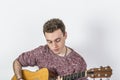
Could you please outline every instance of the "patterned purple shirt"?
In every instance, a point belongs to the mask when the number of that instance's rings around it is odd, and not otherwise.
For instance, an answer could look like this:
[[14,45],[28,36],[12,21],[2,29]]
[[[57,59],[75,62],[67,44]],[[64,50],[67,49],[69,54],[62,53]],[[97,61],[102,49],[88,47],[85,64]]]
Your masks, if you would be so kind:
[[[71,51],[67,56],[62,57],[55,54],[49,49],[47,45],[43,46],[40,46],[30,51],[25,52],[20,55],[17,59],[21,64],[23,67],[28,66],[37,66],[40,68],[38,69],[44,68],[44,67],[49,69],[51,71],[57,74],[58,75],[63,76],[68,75],[74,73],[80,72],[81,71],[85,71],[87,66],[86,63],[82,57],[72,49],[70,47]],[[85,78],[79,78],[81,79],[76,79],[79,80],[88,80]]]

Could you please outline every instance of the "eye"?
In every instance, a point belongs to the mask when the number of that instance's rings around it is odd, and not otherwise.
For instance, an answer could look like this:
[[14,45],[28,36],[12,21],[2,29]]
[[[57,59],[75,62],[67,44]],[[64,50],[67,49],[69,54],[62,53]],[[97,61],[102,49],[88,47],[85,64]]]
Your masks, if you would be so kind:
[[47,43],[51,44],[53,42],[48,40],[47,39]]
[[54,41],[59,42],[62,40],[59,38]]

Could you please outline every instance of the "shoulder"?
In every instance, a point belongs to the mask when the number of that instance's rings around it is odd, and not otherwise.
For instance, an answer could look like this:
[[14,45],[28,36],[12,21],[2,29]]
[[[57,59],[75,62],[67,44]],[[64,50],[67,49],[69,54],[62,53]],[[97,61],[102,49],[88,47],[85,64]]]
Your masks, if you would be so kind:
[[87,65],[85,59],[83,57],[82,55],[81,57],[82,53],[77,53],[77,52],[73,50],[72,56],[72,60],[73,58],[76,62],[77,63],[85,67],[86,69]]
[[25,55],[35,55],[44,53],[47,49],[48,49],[46,45],[41,45],[37,47],[28,51],[23,52],[22,54]]
[[84,60],[81,54],[83,53],[79,53],[74,50],[71,48],[69,49],[71,49],[71,53],[70,53],[72,58],[79,59],[77,60],[81,59],[79,60]]
[[37,51],[41,50],[39,51],[44,51],[48,50],[48,46],[46,45],[41,45],[34,49],[35,50],[39,50]]

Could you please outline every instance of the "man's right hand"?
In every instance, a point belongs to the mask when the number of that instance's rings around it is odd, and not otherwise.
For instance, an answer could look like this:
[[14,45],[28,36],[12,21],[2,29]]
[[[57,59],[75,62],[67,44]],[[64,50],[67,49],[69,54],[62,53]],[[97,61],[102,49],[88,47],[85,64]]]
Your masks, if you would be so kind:
[[13,66],[14,72],[18,80],[23,80],[22,78],[22,74],[21,70],[22,72],[22,67],[18,60],[16,60],[13,62]]

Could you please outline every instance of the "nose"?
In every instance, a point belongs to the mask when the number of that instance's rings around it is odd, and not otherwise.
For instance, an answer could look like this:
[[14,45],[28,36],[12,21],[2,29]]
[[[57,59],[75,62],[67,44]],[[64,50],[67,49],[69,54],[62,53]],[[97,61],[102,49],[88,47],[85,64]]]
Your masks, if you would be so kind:
[[53,42],[53,47],[56,48],[57,47],[57,43],[55,42]]

